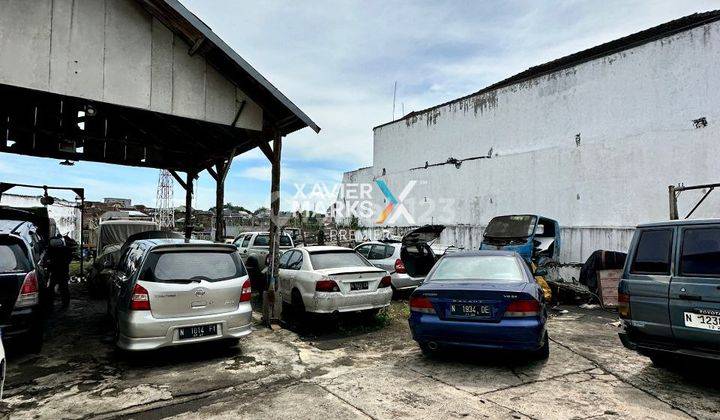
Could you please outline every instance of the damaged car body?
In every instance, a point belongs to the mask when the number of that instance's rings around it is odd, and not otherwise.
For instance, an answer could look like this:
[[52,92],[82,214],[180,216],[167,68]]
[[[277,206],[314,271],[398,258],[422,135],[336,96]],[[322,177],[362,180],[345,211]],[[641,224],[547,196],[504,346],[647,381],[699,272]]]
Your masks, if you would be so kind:
[[480,250],[504,250],[517,252],[528,264],[533,263],[541,265],[541,260],[557,260],[560,248],[560,227],[558,222],[552,219],[537,215],[505,215],[494,217],[488,224],[484,232]]

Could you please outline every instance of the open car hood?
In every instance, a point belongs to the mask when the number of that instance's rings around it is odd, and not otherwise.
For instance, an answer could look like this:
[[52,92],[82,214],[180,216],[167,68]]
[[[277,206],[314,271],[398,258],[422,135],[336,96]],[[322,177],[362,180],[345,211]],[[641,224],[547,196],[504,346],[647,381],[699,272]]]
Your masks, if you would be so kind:
[[414,229],[405,234],[402,239],[402,244],[406,246],[411,245],[422,243],[427,243],[436,239],[440,236],[441,232],[446,228],[442,225],[426,225],[421,227]]

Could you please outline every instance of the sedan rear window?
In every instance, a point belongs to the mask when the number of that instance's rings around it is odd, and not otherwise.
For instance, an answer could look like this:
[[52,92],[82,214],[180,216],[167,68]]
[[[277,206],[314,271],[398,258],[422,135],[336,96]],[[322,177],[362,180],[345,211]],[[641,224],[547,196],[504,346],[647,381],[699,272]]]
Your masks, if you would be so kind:
[[190,280],[220,281],[240,277],[247,274],[236,253],[232,252],[198,251],[186,252],[174,252],[150,253],[145,264],[141,278],[145,281],[168,282]]
[[309,254],[312,265],[315,270],[334,268],[353,267],[373,267],[368,261],[363,258],[355,251],[331,251],[329,252],[322,252]]
[[503,281],[512,282],[525,281],[519,262],[514,257],[504,256],[475,256],[473,257],[467,257],[445,258],[439,261],[437,266],[429,279],[431,281],[455,280],[472,281]]
[[31,270],[31,264],[21,245],[16,243],[0,242],[0,273],[17,272],[27,272]]

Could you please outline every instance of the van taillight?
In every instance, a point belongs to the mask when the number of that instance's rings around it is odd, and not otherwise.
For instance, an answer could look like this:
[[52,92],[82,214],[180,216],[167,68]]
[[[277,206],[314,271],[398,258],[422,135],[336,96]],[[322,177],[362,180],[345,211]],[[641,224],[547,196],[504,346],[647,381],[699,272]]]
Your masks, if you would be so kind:
[[504,316],[507,317],[523,317],[538,316],[541,310],[539,301],[533,300],[517,300],[510,303],[507,307]]
[[132,292],[130,304],[130,310],[150,310],[149,294],[147,290],[139,284],[135,284]]
[[26,307],[35,305],[39,303],[39,286],[36,272],[34,270],[25,275],[16,303],[15,307]]
[[406,273],[406,268],[404,262],[400,259],[396,259],[394,266],[397,273],[404,274]]
[[243,285],[242,288],[240,298],[240,302],[247,302],[251,300],[251,282],[248,280],[246,280]]
[[618,313],[621,318],[630,318],[630,295],[625,293],[618,293]]
[[436,314],[435,310],[432,304],[428,298],[424,296],[411,296],[410,301],[410,310],[416,312],[431,314]]

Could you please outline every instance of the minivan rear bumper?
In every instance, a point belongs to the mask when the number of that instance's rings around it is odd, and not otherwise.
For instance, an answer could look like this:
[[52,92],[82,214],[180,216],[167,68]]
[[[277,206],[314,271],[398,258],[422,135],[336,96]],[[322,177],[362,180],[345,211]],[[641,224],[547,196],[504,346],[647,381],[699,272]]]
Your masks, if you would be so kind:
[[631,331],[625,331],[617,333],[623,345],[628,349],[636,351],[642,355],[649,356],[655,353],[665,353],[698,358],[720,361],[720,352],[709,349],[686,348],[667,341],[660,342],[641,337]]
[[[251,333],[252,321],[252,310],[249,302],[239,303],[238,309],[232,312],[218,314],[188,317],[158,319],[153,317],[150,311],[134,311],[124,314],[120,314],[119,324],[120,332],[118,347],[125,350],[150,350],[162,347],[225,339],[240,338]],[[206,325],[218,325],[218,331],[217,335],[188,339],[179,340],[179,328]]]

